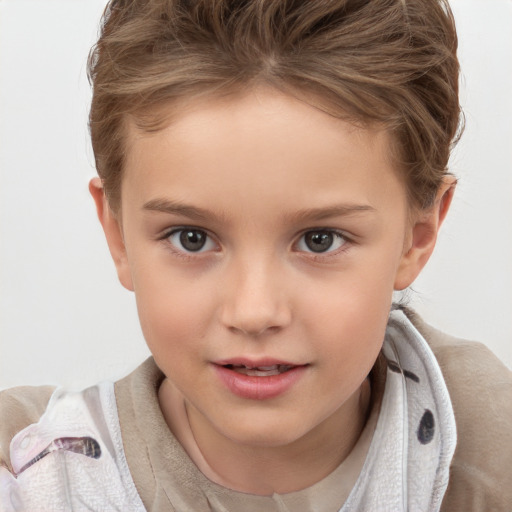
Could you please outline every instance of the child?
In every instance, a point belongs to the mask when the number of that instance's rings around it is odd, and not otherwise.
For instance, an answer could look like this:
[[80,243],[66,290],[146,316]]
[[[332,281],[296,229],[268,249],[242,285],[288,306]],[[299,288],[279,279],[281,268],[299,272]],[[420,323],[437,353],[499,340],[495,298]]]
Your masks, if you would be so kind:
[[455,179],[446,172],[448,157],[459,126],[457,40],[449,7],[440,0],[399,0],[307,2],[261,0],[233,1],[112,0],[106,10],[101,37],[89,60],[93,92],[90,126],[99,177],[91,181],[90,188],[122,286],[135,292],[142,329],[153,357],[120,382],[100,384],[77,394],[45,388],[11,390],[1,394],[0,502],[3,510],[237,510],[344,511],[389,510],[510,510],[512,389],[511,373],[480,345],[453,339],[427,326],[411,311],[392,305],[392,292],[408,288],[427,262],[454,192]]

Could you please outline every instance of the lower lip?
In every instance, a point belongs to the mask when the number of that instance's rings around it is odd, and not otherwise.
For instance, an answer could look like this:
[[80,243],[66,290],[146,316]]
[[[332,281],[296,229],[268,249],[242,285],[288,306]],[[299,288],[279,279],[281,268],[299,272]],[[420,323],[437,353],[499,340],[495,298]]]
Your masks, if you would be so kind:
[[273,398],[283,394],[291,388],[302,376],[308,366],[298,366],[280,374],[260,377],[244,375],[235,371],[219,365],[214,365],[218,375],[221,380],[232,393],[243,398],[255,400],[265,400]]

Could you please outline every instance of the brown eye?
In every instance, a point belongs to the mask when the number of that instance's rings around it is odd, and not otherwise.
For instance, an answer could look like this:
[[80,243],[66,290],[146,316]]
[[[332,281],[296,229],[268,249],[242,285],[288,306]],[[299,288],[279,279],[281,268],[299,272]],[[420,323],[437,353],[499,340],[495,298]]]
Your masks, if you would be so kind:
[[177,249],[184,252],[201,252],[212,249],[216,246],[214,243],[205,231],[199,229],[187,228],[183,228],[174,231],[167,237],[170,243]]
[[205,233],[201,231],[197,230],[183,230],[180,234],[180,243],[186,250],[191,251],[197,251],[201,250],[204,246],[206,242],[207,237]]
[[305,235],[305,242],[307,246],[311,251],[316,252],[324,252],[328,250],[332,246],[333,242],[333,234],[328,232],[310,232]]
[[309,231],[304,234],[299,241],[298,245],[298,249],[307,252],[320,253],[331,252],[343,246],[346,242],[345,237],[335,231],[327,230],[320,230],[316,231]]

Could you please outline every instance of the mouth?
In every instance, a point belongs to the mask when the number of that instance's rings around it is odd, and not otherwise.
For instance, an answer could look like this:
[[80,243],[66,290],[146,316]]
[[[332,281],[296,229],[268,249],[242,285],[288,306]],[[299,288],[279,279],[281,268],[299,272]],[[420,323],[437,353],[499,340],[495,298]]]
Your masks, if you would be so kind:
[[297,364],[286,361],[280,361],[273,359],[250,360],[245,358],[237,358],[228,360],[218,361],[214,363],[217,375],[226,388],[234,394],[245,399],[262,400],[274,398],[287,392],[297,384],[306,373],[309,364]]
[[268,377],[282,374],[296,368],[296,365],[281,364],[254,366],[250,366],[243,364],[227,364],[222,366],[227,369],[243,375],[254,377]]

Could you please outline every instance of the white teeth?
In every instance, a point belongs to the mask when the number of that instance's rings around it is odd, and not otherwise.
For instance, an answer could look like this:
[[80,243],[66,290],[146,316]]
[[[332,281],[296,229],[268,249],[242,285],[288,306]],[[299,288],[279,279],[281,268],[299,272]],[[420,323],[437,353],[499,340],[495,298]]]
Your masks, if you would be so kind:
[[263,366],[251,368],[244,366],[230,366],[232,370],[236,371],[238,373],[243,374],[249,376],[266,377],[280,374],[285,372],[292,368],[292,366],[284,365],[274,365],[270,366]]
[[241,373],[250,376],[262,377],[266,377],[280,374],[280,372],[277,367],[275,369],[269,370],[252,369],[246,368],[242,369]]

